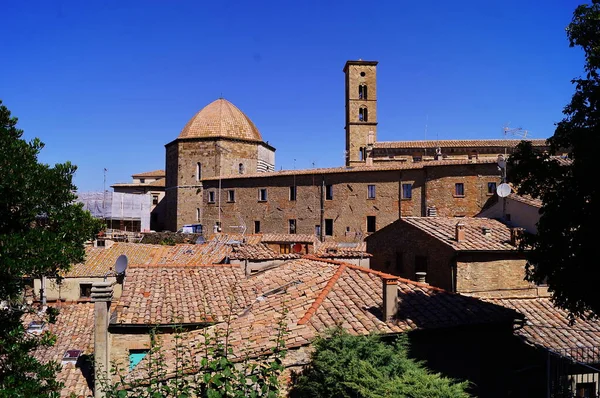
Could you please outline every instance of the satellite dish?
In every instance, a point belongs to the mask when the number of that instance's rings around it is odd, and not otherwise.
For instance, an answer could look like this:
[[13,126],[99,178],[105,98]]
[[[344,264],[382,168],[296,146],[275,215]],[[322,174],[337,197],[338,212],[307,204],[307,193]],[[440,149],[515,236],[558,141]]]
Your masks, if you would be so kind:
[[123,274],[125,271],[127,267],[128,263],[128,259],[126,255],[122,254],[117,259],[115,263],[115,272],[118,274]]
[[298,243],[297,243],[295,244],[294,244],[292,248],[295,253],[299,253],[301,252],[303,248],[302,244]]
[[510,194],[512,190],[510,186],[506,183],[503,183],[499,185],[496,190],[499,197],[506,197]]

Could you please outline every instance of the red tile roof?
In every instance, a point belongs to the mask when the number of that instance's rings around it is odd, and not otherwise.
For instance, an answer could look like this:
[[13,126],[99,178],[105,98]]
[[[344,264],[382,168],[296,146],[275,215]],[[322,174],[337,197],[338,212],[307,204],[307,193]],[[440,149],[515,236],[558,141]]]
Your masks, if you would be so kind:
[[[264,172],[252,174],[222,176],[221,179],[235,179],[256,178],[299,175],[314,175],[359,172],[391,171],[400,170],[414,170],[429,167],[460,165],[485,164],[497,163],[497,159],[493,158],[479,158],[481,159],[442,160],[415,162],[408,162],[399,164],[347,167],[322,168],[295,170],[285,170],[273,172]],[[203,181],[217,181],[220,177],[212,177],[210,178],[204,178]]]
[[[574,324],[570,325],[567,312],[554,306],[549,298],[534,298],[532,299],[489,299],[488,302],[503,306],[517,311],[525,316],[525,321],[523,325],[516,328],[515,333],[530,344],[553,350],[567,356],[570,356],[579,361],[597,363],[600,359],[598,355],[598,347],[600,347],[600,320],[596,319],[587,320],[578,318]],[[591,353],[581,349],[585,347],[595,347],[595,355],[588,357]]]
[[[55,305],[61,310],[55,324],[47,324],[46,329],[56,335],[56,342],[54,346],[40,348],[32,354],[42,362],[56,361],[60,364],[66,350],[81,350],[83,355],[89,355],[93,353],[94,304],[90,303],[82,303],[78,304],[69,304]],[[71,363],[62,364],[62,370],[57,374],[57,380],[65,384],[60,397],[69,397],[72,392],[77,397],[87,397],[93,394],[80,368]],[[26,328],[30,321],[42,319],[35,314],[27,314],[22,318]]]
[[[289,261],[280,266],[249,276],[244,283],[249,291],[256,291],[256,296],[231,322],[229,340],[235,357],[259,355],[274,347],[273,338],[278,333],[278,323],[282,320],[288,330],[284,338],[287,349],[307,345],[317,335],[336,325],[340,325],[352,334],[385,333],[395,333],[418,329],[441,328],[472,324],[513,322],[516,312],[473,298],[451,293],[444,290],[361,267],[307,256],[301,259]],[[385,322],[381,319],[383,287],[383,278],[398,279],[398,311],[395,319]],[[200,330],[184,333],[183,340],[193,356],[201,355],[201,343],[207,331]],[[163,336],[162,345],[166,350],[173,349],[174,341],[172,336]],[[221,330],[228,325],[219,324],[212,327],[209,331]],[[170,368],[174,365],[169,358],[165,364]]]
[[540,199],[536,199],[528,195],[519,195],[515,193],[512,193],[507,197],[518,202],[520,202],[534,207],[541,208],[543,203]]
[[[512,148],[517,146],[522,140],[518,139],[489,139],[487,140],[434,140],[400,141],[376,142],[374,145],[375,148],[409,148],[413,149],[428,148],[457,148],[487,147],[485,148],[494,147],[504,148],[507,147]],[[532,142],[533,146],[547,146],[545,139],[537,139],[533,140],[526,140]]]
[[277,233],[275,234],[263,234],[261,238],[261,242],[266,243],[314,243],[317,241],[317,237],[315,235],[307,234],[289,234]]
[[231,259],[244,260],[252,260],[256,261],[265,260],[288,259],[299,258],[300,254],[291,253],[287,254],[277,253],[264,244],[260,243],[255,245],[243,244],[234,246],[233,251],[230,257]]
[[[510,228],[504,224],[496,220],[482,217],[464,217],[460,218],[452,217],[405,217],[394,223],[404,222],[421,230],[436,239],[458,251],[496,251],[500,250],[505,251],[515,251],[518,249],[510,243],[511,237],[510,232]],[[455,238],[455,230],[458,223],[464,224],[465,240],[458,242]],[[489,234],[484,234],[484,228],[489,230]]]
[[157,325],[162,324],[187,324],[222,321],[229,312],[237,313],[257,296],[240,282],[245,278],[245,273],[240,267],[228,264],[218,265],[194,265],[184,266],[179,265],[169,266],[143,267],[130,268],[126,274],[123,292],[116,306],[115,324]]
[[164,170],[156,170],[152,171],[144,172],[132,175],[133,178],[156,177],[160,177],[164,178],[166,174]]
[[363,258],[372,257],[372,255],[367,252],[366,242],[365,241],[349,243],[330,241],[318,242],[315,252],[315,256],[322,258]]
[[116,183],[110,186],[113,187],[149,187],[164,188],[166,179],[162,178],[151,182],[139,183]]

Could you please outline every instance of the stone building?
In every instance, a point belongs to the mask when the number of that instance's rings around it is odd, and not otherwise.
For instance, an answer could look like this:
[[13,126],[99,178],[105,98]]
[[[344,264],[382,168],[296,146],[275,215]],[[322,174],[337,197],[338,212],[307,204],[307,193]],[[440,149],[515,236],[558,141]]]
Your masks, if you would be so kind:
[[517,249],[523,229],[509,227],[497,220],[480,217],[406,217],[399,220],[366,238],[368,252],[373,253],[371,267],[377,270],[424,282],[453,292],[480,297],[539,297],[548,295],[547,286],[539,286],[525,280],[525,254]]
[[[498,155],[510,155],[520,140],[474,140],[377,142],[377,62],[358,60],[345,63],[345,116],[346,166],[342,167],[274,172],[274,148],[264,141],[259,131],[250,118],[228,101],[219,99],[208,105],[190,120],[175,140],[166,145],[166,209],[165,228],[176,232],[183,224],[202,223],[206,231],[316,234],[321,240],[328,239],[358,241],[403,216],[475,216],[494,194],[496,185],[500,183],[500,173],[496,164]],[[545,140],[534,140],[532,144],[541,150],[546,149]]]
[[148,194],[152,196],[152,205],[150,209],[150,229],[157,231],[164,229],[166,204],[163,200],[165,195],[165,170],[154,170],[156,171],[145,172],[132,175],[132,183],[116,183],[111,186],[115,192],[119,193],[138,194]]

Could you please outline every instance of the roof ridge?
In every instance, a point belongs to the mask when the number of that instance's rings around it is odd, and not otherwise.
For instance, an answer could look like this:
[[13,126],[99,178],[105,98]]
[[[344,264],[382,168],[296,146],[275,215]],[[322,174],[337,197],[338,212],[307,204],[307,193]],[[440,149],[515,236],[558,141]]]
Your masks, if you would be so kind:
[[184,268],[182,267],[191,268],[198,268],[219,267],[228,268],[226,267],[235,268],[241,267],[236,264],[230,264],[202,263],[165,263],[157,264],[150,263],[152,264],[131,264],[130,267],[135,268],[151,268],[155,269],[160,268]]
[[299,325],[305,325],[308,321],[317,310],[320,306],[340,277],[343,273],[347,265],[346,263],[341,263],[338,269],[330,279],[326,285],[302,318],[296,323]]

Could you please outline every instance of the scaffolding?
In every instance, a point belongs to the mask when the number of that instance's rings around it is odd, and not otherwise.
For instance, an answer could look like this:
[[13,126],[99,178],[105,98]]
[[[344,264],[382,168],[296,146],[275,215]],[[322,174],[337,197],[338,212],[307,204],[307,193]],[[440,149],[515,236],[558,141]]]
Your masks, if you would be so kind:
[[84,210],[89,210],[92,216],[106,221],[110,229],[117,229],[134,232],[144,232],[150,230],[150,216],[152,208],[152,194],[136,194],[104,191],[106,192],[87,192],[77,193],[78,201],[84,204]]

